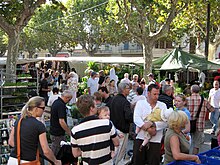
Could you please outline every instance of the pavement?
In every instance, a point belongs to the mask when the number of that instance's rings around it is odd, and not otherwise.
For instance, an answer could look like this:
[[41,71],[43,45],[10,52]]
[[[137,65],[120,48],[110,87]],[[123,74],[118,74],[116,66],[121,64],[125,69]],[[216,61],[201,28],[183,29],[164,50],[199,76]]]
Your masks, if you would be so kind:
[[[205,123],[205,129],[204,131],[205,135],[205,139],[204,143],[201,147],[200,151],[199,151],[200,153],[205,152],[211,149],[211,139],[214,135],[211,134],[212,130],[212,125],[210,121],[211,120],[207,120]],[[127,153],[126,156],[125,156],[123,161],[122,161],[117,165],[128,165],[131,160],[131,158]],[[129,140],[128,144],[127,151],[131,150],[133,147],[133,140]]]

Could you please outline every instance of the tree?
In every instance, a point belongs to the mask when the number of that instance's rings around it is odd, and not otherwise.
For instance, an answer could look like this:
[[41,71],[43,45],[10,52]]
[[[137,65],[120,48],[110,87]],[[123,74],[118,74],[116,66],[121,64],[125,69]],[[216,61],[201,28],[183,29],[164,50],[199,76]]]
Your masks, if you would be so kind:
[[188,33],[186,33],[190,36],[196,37],[197,38],[197,42],[198,48],[200,52],[204,52],[204,51],[201,46],[201,45],[205,39],[206,35],[207,12],[207,3],[210,3],[211,8],[210,19],[210,36],[209,51],[209,55],[208,59],[211,60],[215,59],[215,53],[217,49],[220,44],[220,13],[219,0],[212,0],[206,1],[202,0],[198,0],[196,1],[192,2],[187,11],[186,10],[183,14],[184,20],[183,18],[182,24],[186,24],[188,28]]
[[157,40],[166,36],[167,36],[170,29],[170,26],[175,17],[185,9],[187,8],[188,2],[187,0],[183,1],[183,0],[128,0],[110,0],[108,10],[109,14],[115,17],[111,17],[116,21],[115,22],[119,23],[126,28],[128,34],[131,35],[135,42],[141,45],[143,50],[143,55],[145,64],[144,65],[144,77],[146,78],[148,73],[151,72],[153,55],[152,50]]
[[6,52],[7,48],[7,44],[8,40],[7,42],[7,37],[3,31],[1,29],[0,32],[0,57],[4,56]]
[[73,15],[67,20],[66,21],[66,25],[67,27],[71,27],[70,31],[67,33],[73,38],[83,47],[90,56],[93,56],[98,50],[100,45],[107,43],[109,36],[109,35],[106,30],[108,19],[107,21],[108,16],[106,10],[106,4],[107,4],[105,0],[95,0],[91,1],[81,0],[74,0],[68,3],[69,7],[70,5],[69,9],[68,14]]
[[10,1],[4,1],[0,3],[1,6],[0,11],[0,26],[5,33],[7,33],[8,37],[8,49],[6,67],[6,71],[7,75],[12,75],[16,73],[16,62],[18,55],[19,43],[20,39],[20,35],[23,29],[27,24],[31,17],[34,13],[35,9],[39,7],[42,4],[46,2],[46,0],[26,0],[22,1],[12,0]]
[[47,50],[54,56],[65,47],[66,48],[70,47],[74,47],[76,45],[69,36],[66,32],[67,31],[65,28],[64,13],[66,9],[63,5],[46,4],[42,6],[40,7],[42,8],[37,9],[35,14],[29,22],[28,26],[24,29],[26,35],[28,39],[24,40],[26,47],[30,50],[32,50],[32,47],[35,48]]

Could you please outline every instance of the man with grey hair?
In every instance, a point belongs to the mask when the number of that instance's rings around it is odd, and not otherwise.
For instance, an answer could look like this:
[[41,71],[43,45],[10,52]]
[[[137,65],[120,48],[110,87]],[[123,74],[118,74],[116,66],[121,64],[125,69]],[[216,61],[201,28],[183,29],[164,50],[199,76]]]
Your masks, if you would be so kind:
[[120,144],[118,148],[118,152],[115,158],[114,163],[117,165],[123,158],[126,152],[127,144],[128,143],[129,129],[130,123],[134,122],[133,121],[133,114],[131,109],[130,104],[126,97],[128,96],[130,89],[129,84],[127,83],[119,83],[118,88],[118,94],[112,98],[112,99],[110,103],[110,118],[116,128],[117,129],[123,133],[123,138],[121,135],[120,140]]
[[162,94],[159,95],[158,101],[160,101],[166,104],[167,108],[170,109],[168,108],[173,108],[173,100],[172,93],[172,89],[171,85],[164,85],[162,89]]
[[[191,133],[191,138],[192,136],[191,143],[191,149],[193,154],[198,154],[204,141],[204,132],[205,122],[205,118],[207,111],[211,112],[215,110],[205,98],[202,104],[201,109],[201,110],[197,119],[196,127],[196,131],[193,133]],[[200,89],[201,88],[197,85],[192,85],[191,88],[191,96],[187,98],[187,108],[190,112],[191,120],[195,120],[202,98],[199,93]]]
[[72,92],[69,90],[65,90],[57,100],[55,100],[51,107],[51,112],[50,127],[51,141],[52,139],[51,149],[54,153],[56,157],[60,148],[60,142],[66,140],[65,138],[65,134],[66,132],[69,136],[71,134],[71,130],[69,128],[67,124],[67,109],[66,105],[72,98]]

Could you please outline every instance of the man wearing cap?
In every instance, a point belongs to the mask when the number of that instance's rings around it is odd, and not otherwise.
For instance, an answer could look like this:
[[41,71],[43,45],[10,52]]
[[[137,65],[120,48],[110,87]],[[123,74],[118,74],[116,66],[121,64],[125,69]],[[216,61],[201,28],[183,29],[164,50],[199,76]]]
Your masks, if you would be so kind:
[[97,90],[98,92],[99,83],[98,85],[99,79],[97,76],[97,73],[96,72],[92,72],[91,75],[92,76],[88,79],[87,84],[89,96],[90,94],[92,96]]
[[156,81],[154,79],[154,75],[151,73],[146,76],[148,76],[149,84],[148,85],[152,84],[156,84]]

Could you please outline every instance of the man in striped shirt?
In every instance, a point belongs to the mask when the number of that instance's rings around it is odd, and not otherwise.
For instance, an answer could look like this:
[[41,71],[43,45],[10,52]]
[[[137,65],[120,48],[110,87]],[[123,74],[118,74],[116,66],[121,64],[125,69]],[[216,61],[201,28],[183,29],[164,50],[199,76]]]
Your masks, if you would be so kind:
[[115,147],[119,145],[119,140],[117,136],[116,130],[111,121],[107,119],[100,119],[96,116],[97,112],[94,101],[92,96],[88,95],[83,95],[78,98],[78,100],[76,104],[80,112],[84,117],[80,123],[80,124],[74,127],[71,131],[71,138],[72,152],[75,158],[76,157],[80,156],[82,157],[83,165],[88,165],[86,164],[93,165],[112,165],[113,163],[111,155],[110,145],[112,140]]

